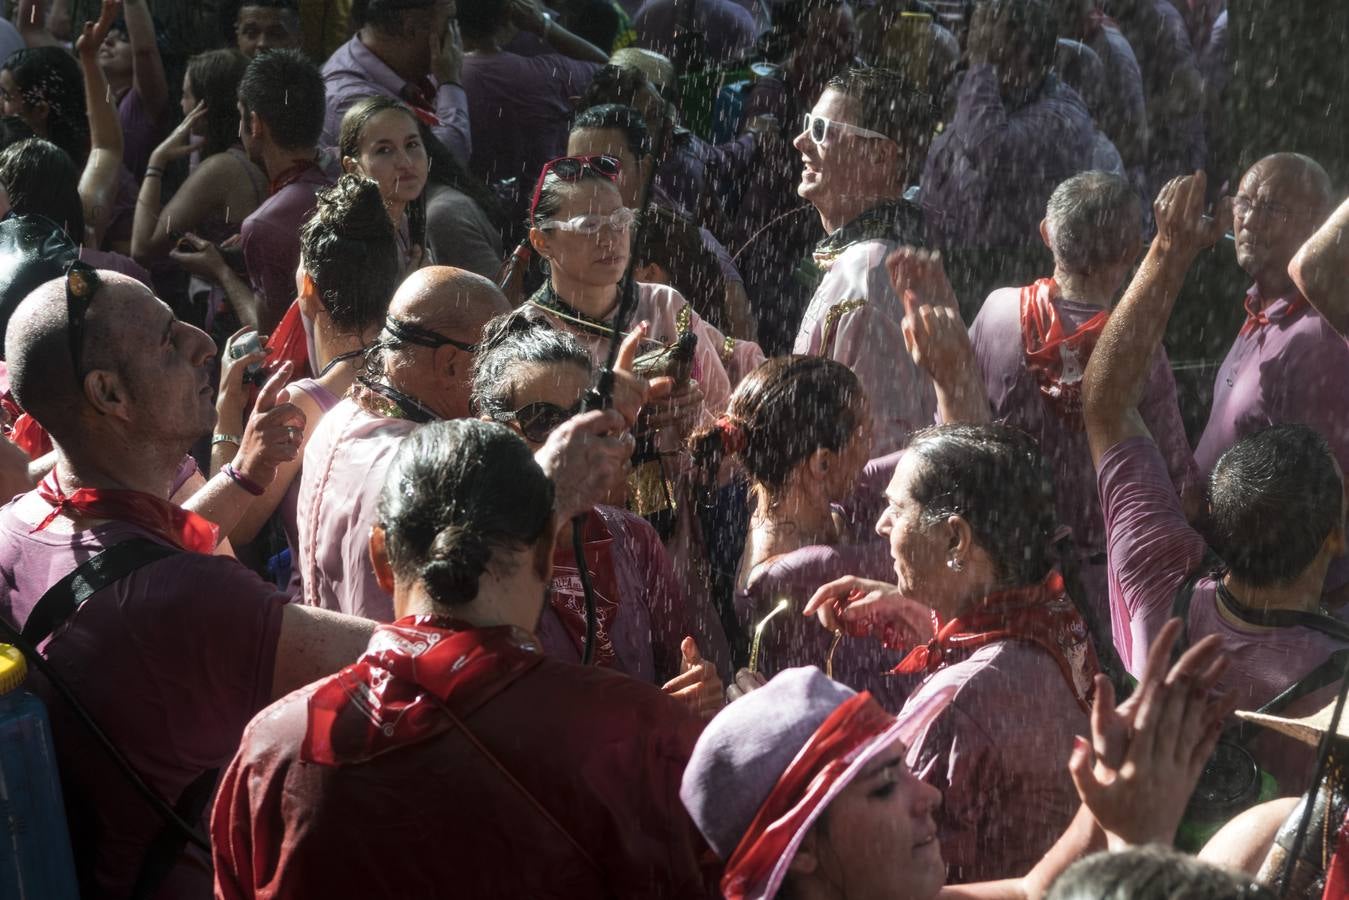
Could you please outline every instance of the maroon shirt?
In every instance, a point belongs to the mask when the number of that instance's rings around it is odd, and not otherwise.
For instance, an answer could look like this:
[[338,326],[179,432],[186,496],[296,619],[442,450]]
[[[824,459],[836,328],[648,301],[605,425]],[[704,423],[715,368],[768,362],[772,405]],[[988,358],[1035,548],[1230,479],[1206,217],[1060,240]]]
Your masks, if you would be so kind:
[[251,286],[262,302],[262,318],[265,323],[278,323],[296,296],[295,277],[300,257],[300,228],[315,211],[317,192],[333,184],[336,179],[323,167],[313,167],[274,193],[244,220],[241,227],[242,248]]
[[[152,788],[171,803],[201,774],[224,766],[234,753],[248,720],[269,701],[285,598],[232,558],[181,553],[150,564],[91,596],[45,646],[44,655],[105,732]],[[33,680],[50,713],[68,814],[79,856],[93,843],[96,890],[85,897],[128,897],[140,865],[163,822],[76,720],[65,702],[37,677]],[[75,534],[33,530],[33,524],[17,518],[14,503],[0,511],[0,616],[21,629],[38,600],[50,587],[95,553],[128,539],[150,536],[135,526],[112,521]],[[167,899],[210,897],[210,870],[202,853],[186,850],[156,895]]]
[[476,738],[601,867],[597,872],[481,751],[454,728],[363,762],[337,767],[301,762],[298,754],[306,730],[308,702],[320,682],[290,694],[263,712],[248,728],[238,754],[222,780],[211,823],[218,898],[382,897],[563,898],[591,897],[676,898],[708,896],[699,860],[706,850],[679,798],[680,779],[702,725],[681,703],[632,678],[595,667],[581,667],[546,658],[463,719]]

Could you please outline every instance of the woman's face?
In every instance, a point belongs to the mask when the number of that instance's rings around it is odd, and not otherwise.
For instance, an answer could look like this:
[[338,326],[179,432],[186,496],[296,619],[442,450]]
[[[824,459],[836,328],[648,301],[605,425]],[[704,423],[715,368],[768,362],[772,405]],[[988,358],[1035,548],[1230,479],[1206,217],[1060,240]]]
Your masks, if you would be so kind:
[[[551,267],[573,280],[589,287],[606,287],[618,284],[626,270],[631,246],[631,227],[619,228],[607,223],[592,235],[560,228],[534,229],[535,246],[549,261]],[[609,217],[624,206],[614,183],[599,179],[587,179],[562,188],[563,199],[560,209],[551,217],[554,221],[567,222],[581,216],[594,215]]]
[[98,52],[98,63],[107,78],[113,82],[131,76],[133,71],[133,53],[128,35],[123,31],[113,29],[108,34]]
[[429,166],[427,154],[417,122],[412,116],[400,110],[386,110],[375,115],[368,120],[362,132],[356,161],[344,160],[344,167],[349,171],[356,170],[377,182],[386,203],[410,203],[420,196],[426,184]]
[[859,423],[849,440],[840,450],[837,456],[837,465],[831,481],[829,495],[831,499],[842,498],[850,495],[870,458],[874,429],[868,401],[860,395],[854,405],[854,413]]
[[946,878],[933,813],[940,801],[941,792],[915,777],[906,764],[906,746],[899,740],[879,754],[830,804],[813,833],[814,870],[804,877],[817,880],[850,898],[896,900],[931,900],[940,890]]
[[185,73],[183,78],[180,107],[185,118],[196,106],[198,102],[198,98],[194,94],[189,76]]
[[27,112],[29,107],[24,101],[13,75],[12,71],[6,68],[0,71],[0,108],[5,116],[18,116],[33,128],[33,124]]
[[920,503],[912,496],[911,488],[921,461],[916,453],[907,452],[902,455],[886,492],[887,505],[876,526],[877,533],[888,540],[897,579],[896,583],[904,597],[933,606],[941,602],[942,598],[956,595],[952,579],[957,575],[947,564],[952,548],[952,531],[943,523],[927,524],[922,520]]
[[[590,385],[591,375],[586,369],[578,365],[566,362],[547,364],[527,364],[512,372],[512,380],[514,387],[511,412],[519,412],[534,404],[549,404],[553,409],[538,409],[541,414],[557,416],[560,411],[573,410]],[[541,434],[527,436],[522,428],[522,423],[513,421],[508,424],[522,436],[531,449],[536,451],[541,448],[543,442],[530,439],[534,437],[547,437]]]

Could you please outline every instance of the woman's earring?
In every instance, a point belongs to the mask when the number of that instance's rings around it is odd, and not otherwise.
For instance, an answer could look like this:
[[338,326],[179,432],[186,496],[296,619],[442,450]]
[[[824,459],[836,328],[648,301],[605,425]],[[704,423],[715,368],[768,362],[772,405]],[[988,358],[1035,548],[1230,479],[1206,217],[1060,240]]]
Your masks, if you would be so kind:
[[947,567],[954,572],[962,572],[964,566],[962,561],[957,556],[953,555],[947,559]]

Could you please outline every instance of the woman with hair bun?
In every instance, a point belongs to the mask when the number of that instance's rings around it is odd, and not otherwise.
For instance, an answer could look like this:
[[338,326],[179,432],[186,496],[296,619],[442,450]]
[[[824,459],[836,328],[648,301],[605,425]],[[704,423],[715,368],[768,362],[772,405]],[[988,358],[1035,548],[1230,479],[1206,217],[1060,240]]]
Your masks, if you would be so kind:
[[[296,459],[280,467],[265,493],[252,504],[230,536],[239,545],[253,540],[277,511],[294,559],[297,543],[296,509],[304,447],[328,410],[335,406],[355,380],[367,349],[383,327],[389,303],[401,279],[394,230],[385,212],[377,183],[357,175],[344,175],[335,186],[319,193],[316,212],[301,230],[301,265],[295,276],[300,314],[313,329],[309,360],[317,377],[297,379],[288,386],[289,399],[305,413],[305,430]],[[213,470],[231,459],[238,447],[228,438],[241,434],[249,391],[242,378],[248,366],[266,361],[263,351],[233,359],[227,351],[217,405],[218,419],[213,440]],[[290,589],[298,597],[298,570],[293,570]],[[242,330],[231,339],[231,345],[246,335]]]
[[[730,661],[719,622],[706,603],[694,603],[696,593],[682,588],[656,530],[643,518],[618,507],[599,505],[591,510],[585,521],[585,560],[597,594],[596,663],[658,685],[707,718],[723,705],[722,685],[714,664],[702,660],[703,651],[713,660]],[[473,406],[482,418],[509,424],[536,451],[553,430],[579,411],[581,398],[595,378],[590,354],[572,335],[513,312],[488,323],[473,364]],[[537,634],[549,656],[580,663],[586,630],[583,593],[571,535],[573,526],[569,522],[560,529],[552,580]]]
[[[392,596],[396,622],[378,627],[365,654],[351,666],[287,696],[254,719],[220,785],[211,826],[217,896],[231,900],[266,896],[705,897],[713,893],[705,846],[679,801],[680,778],[702,724],[681,702],[640,681],[600,667],[581,667],[545,656],[532,632],[543,610],[556,534],[553,486],[517,434],[499,423],[464,419],[429,423],[406,436],[389,470],[369,544],[374,571]],[[351,838],[354,823],[371,823],[356,841]]]

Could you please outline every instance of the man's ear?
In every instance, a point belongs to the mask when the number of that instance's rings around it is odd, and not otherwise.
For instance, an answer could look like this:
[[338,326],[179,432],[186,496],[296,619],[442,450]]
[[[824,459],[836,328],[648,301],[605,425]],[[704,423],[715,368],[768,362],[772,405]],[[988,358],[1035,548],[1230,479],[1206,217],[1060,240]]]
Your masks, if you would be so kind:
[[95,369],[85,374],[82,383],[84,398],[99,415],[118,417],[127,420],[129,412],[129,397],[117,374],[109,370]]
[[1045,246],[1052,251],[1052,247],[1048,219],[1043,217],[1039,225],[1039,233]]
[[309,273],[304,272],[300,281],[300,291],[298,297],[302,311],[312,320],[317,312],[323,306],[317,287]]
[[459,357],[464,356],[459,349],[451,345],[445,345],[434,349],[434,363],[435,371],[443,374],[452,379],[457,379],[462,375],[466,375],[467,363]]
[[392,595],[394,591],[394,575],[387,555],[386,536],[382,525],[377,524],[372,527],[369,540],[369,552],[376,580],[381,589]]

